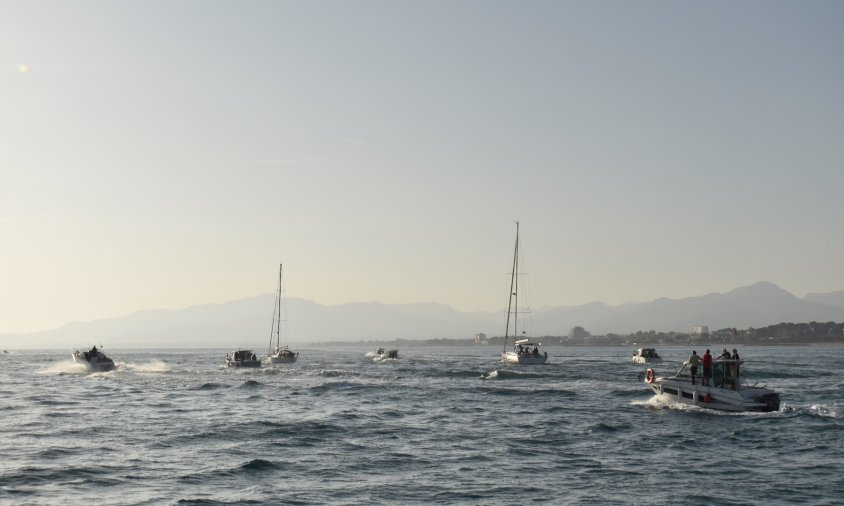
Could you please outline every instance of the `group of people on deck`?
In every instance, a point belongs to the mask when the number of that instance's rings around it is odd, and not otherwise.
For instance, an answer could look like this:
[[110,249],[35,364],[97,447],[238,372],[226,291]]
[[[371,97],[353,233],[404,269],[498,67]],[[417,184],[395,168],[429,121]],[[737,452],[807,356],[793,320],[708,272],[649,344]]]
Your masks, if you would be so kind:
[[518,355],[539,356],[540,354],[538,346],[534,346],[532,350],[528,347],[525,347],[520,344],[518,346],[517,353]]
[[[702,376],[701,384],[704,386],[711,386],[710,383],[713,359],[709,349],[707,349],[702,357],[698,356],[694,349],[687,362],[689,366],[691,374],[691,382],[694,386],[698,368],[702,366]],[[721,354],[714,360],[739,360],[739,356],[736,349],[732,349],[732,354],[724,347]]]
[[98,353],[99,353],[96,346],[94,345],[90,351],[87,351],[83,353],[84,358],[89,361],[94,358],[98,357]]

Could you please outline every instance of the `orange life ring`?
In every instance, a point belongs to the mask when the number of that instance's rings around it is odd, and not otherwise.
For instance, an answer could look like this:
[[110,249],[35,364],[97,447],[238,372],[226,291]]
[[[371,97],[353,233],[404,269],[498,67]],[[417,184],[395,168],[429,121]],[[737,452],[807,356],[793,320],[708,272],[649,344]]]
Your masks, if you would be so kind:
[[655,374],[653,369],[649,368],[646,372],[646,382],[651,383],[655,382]]

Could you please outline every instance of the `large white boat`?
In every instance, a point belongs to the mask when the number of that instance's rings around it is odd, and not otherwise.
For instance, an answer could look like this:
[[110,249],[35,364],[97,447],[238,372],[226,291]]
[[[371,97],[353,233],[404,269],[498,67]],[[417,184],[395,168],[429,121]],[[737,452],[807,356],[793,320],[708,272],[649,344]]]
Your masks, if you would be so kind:
[[772,389],[755,385],[750,386],[740,373],[743,361],[728,359],[712,361],[712,375],[709,385],[703,385],[700,376],[692,378],[689,372],[687,363],[673,376],[660,377],[656,375],[653,369],[647,369],[644,381],[657,397],[672,401],[712,409],[730,411],[754,411],[767,412],[780,410],[780,396]]
[[[292,363],[297,360],[298,354],[290,350],[287,344],[286,298],[284,294],[283,273],[282,264],[280,264],[276,301],[274,308],[273,322],[270,335],[270,348],[268,352],[267,361],[270,364],[283,363]],[[280,337],[282,324],[284,324],[285,344],[281,344]],[[275,347],[273,350],[273,333],[275,333]],[[282,311],[282,302],[284,302],[284,311]]]
[[[502,362],[517,364],[543,364],[547,362],[547,352],[540,352],[541,342],[532,342],[526,338],[516,340],[518,333],[518,299],[519,245],[519,222],[516,220],[516,235],[512,275],[511,280],[504,345],[501,357]],[[514,341],[512,351],[507,349],[510,336],[511,316],[512,320],[513,336]]]
[[637,364],[658,363],[662,363],[663,359],[659,355],[654,348],[638,348],[633,354],[632,361]]
[[90,372],[106,372],[115,369],[115,364],[113,360],[105,355],[101,350],[98,350],[96,346],[93,346],[91,350],[83,352],[75,349],[71,354],[74,362],[83,366]]

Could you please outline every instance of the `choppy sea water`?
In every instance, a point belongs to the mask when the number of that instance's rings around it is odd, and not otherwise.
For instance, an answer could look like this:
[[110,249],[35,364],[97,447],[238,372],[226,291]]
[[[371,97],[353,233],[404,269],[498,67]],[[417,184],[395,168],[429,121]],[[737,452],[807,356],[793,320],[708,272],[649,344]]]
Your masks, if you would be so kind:
[[[299,362],[246,371],[224,367],[225,350],[157,351],[105,350],[119,365],[114,372],[84,374],[65,351],[13,351],[0,355],[0,502],[14,504],[530,504],[841,504],[844,499],[843,347],[739,347],[748,380],[775,388],[782,395],[782,410],[772,413],[727,414],[694,407],[656,403],[640,379],[643,367],[632,364],[627,347],[548,347],[551,362],[543,366],[506,366],[498,362],[499,347],[403,348],[399,360],[373,361],[363,348],[302,349]],[[690,348],[656,348],[666,360],[657,373],[676,371]]]

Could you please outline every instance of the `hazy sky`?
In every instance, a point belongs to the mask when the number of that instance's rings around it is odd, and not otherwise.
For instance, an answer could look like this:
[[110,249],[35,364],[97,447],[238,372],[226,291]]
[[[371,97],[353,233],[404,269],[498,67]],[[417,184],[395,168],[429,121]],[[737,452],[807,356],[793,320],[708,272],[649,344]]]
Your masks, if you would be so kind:
[[375,300],[390,303],[438,301],[463,310],[496,310],[506,306],[515,219],[520,220],[534,306],[676,298],[726,290],[766,279],[798,295],[844,289],[844,3],[837,1],[786,2],[544,1],[238,1],[51,2],[1,0],[0,17],[0,332],[33,331],[150,308],[178,308],[273,292],[279,263],[284,261],[288,295],[328,304]]

